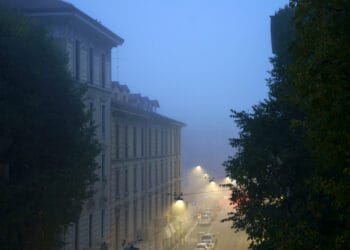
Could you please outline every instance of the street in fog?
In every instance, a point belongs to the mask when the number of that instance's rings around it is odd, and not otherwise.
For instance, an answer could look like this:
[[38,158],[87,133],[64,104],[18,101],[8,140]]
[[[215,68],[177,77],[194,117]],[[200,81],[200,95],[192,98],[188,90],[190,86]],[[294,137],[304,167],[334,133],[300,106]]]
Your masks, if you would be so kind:
[[188,173],[184,175],[187,183],[184,188],[183,198],[187,205],[186,212],[187,228],[185,225],[185,244],[179,249],[190,250],[195,249],[196,245],[202,241],[202,235],[209,233],[215,237],[215,246],[209,249],[224,250],[228,250],[232,249],[243,250],[248,249],[249,243],[247,240],[247,234],[244,232],[235,232],[235,230],[231,228],[232,222],[221,222],[222,219],[227,218],[227,213],[233,211],[229,201],[230,191],[224,190],[221,186],[221,184],[233,183],[229,178],[211,177],[202,166],[196,166]]
[[213,234],[218,238],[217,244],[215,248],[217,250],[229,250],[233,249],[238,250],[244,250],[248,249],[249,244],[247,240],[247,235],[243,232],[235,232],[231,227],[231,222],[221,222],[220,220],[224,218],[229,210],[223,207],[219,212],[216,218],[213,220],[209,226],[201,226],[196,224],[194,229],[188,236],[185,244],[183,250],[190,250],[194,249],[195,245],[200,241],[198,235],[202,232],[208,232]]

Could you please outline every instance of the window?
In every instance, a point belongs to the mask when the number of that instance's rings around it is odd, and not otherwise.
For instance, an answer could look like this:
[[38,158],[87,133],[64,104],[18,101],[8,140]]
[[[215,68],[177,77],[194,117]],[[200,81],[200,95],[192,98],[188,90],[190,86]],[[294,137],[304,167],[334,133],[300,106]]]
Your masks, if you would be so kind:
[[156,193],[155,196],[155,216],[157,219],[158,215],[158,193]]
[[141,156],[144,157],[145,140],[145,133],[144,128],[141,128]]
[[101,181],[104,181],[105,175],[105,154],[103,151],[101,154]]
[[144,190],[145,188],[145,169],[143,164],[141,167],[141,189]]
[[137,165],[134,165],[133,172],[133,186],[134,192],[137,192]]
[[180,154],[180,150],[181,140],[179,133],[177,133],[176,137],[177,135],[177,154]]
[[133,155],[135,159],[137,156],[137,129],[134,125],[133,130]]
[[102,209],[101,212],[101,238],[105,237],[104,236],[104,227],[105,213],[104,209]]
[[128,230],[129,214],[129,207],[127,206],[125,206],[125,219],[124,217],[125,222],[124,220],[125,226],[124,230],[125,232],[125,238],[128,238]]
[[165,135],[164,130],[162,130],[161,133],[161,155],[165,155],[165,149],[164,151],[165,147],[165,138],[164,133]]
[[119,224],[120,222],[120,214],[119,209],[116,209],[115,225],[115,238],[117,249],[119,249],[119,245],[120,237],[119,238],[120,228]]
[[158,130],[156,130],[155,133],[155,155],[158,155]]
[[149,145],[149,156],[152,156],[152,132],[150,127],[149,131],[149,135],[148,133],[149,139],[148,141]]
[[89,216],[89,224],[88,239],[88,243],[90,248],[92,245],[92,234],[93,230],[92,232],[93,228],[93,216],[91,213]]
[[125,191],[125,195],[127,195],[128,191],[128,176],[129,178],[128,173],[128,169],[125,169],[125,179],[124,177],[125,181],[124,182],[125,186],[124,187]]
[[174,162],[176,170],[177,170],[177,173],[176,178],[179,178],[181,174],[180,171],[180,167],[178,163],[179,162]]
[[116,190],[115,193],[116,197],[119,197],[120,193],[120,171],[121,170],[117,169],[115,175],[115,186]]
[[155,170],[155,185],[158,185],[158,165],[156,162],[154,168],[155,168],[154,172]]
[[106,59],[104,53],[101,57],[101,84],[103,88],[105,88],[106,82]]
[[116,159],[119,159],[119,142],[120,138],[119,125],[116,125],[115,130],[115,142],[116,152],[115,150],[116,155]]
[[134,233],[134,237],[136,238],[137,232],[137,222],[138,218],[137,209],[137,204],[138,206],[136,199],[134,202],[133,217],[134,217],[133,220]]
[[165,165],[165,181],[166,183],[169,179],[168,172],[168,163],[166,160]]
[[152,198],[150,195],[149,198],[148,211],[149,221],[153,220],[152,219]]
[[169,152],[168,151],[168,131],[165,131],[165,153],[167,156]]
[[89,78],[90,84],[93,84],[94,82],[94,55],[93,48],[90,48],[89,51]]
[[80,79],[80,41],[76,40],[75,43],[75,80],[79,81]]
[[177,168],[175,160],[173,164],[174,174],[174,178],[177,178]]
[[164,180],[164,161],[161,161],[160,168],[160,180],[163,184]]
[[152,188],[152,167],[151,163],[149,163],[148,170],[148,176],[149,188]]
[[173,171],[173,165],[171,160],[170,162],[170,167],[169,165],[170,170],[169,168],[170,176],[171,181],[174,177],[173,173],[174,169]]
[[105,129],[106,124],[105,117],[106,119],[105,109],[105,105],[101,105],[101,123],[102,137],[105,138],[105,137],[106,127]]
[[129,153],[128,152],[128,126],[125,126],[124,131],[124,135],[125,139],[124,137],[125,145],[125,151],[124,149],[125,154],[125,158],[128,158]]
[[164,210],[165,205],[164,202],[164,196],[165,195],[161,194],[161,205],[160,209],[161,207],[160,211],[163,212]]
[[145,225],[145,214],[146,216],[145,209],[145,200],[146,199],[142,198],[141,203],[141,219],[142,227],[146,226]]
[[173,154],[173,134],[170,130],[170,154]]

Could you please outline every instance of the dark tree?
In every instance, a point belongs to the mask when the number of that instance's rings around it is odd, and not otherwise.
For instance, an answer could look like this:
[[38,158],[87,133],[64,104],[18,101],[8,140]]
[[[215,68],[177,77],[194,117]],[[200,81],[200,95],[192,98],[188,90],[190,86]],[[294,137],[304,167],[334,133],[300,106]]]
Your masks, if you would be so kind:
[[301,127],[295,125],[296,122],[304,117],[304,112],[290,100],[294,95],[294,91],[289,81],[288,66],[294,60],[288,49],[294,38],[294,31],[292,23],[293,10],[288,7],[279,11],[273,18],[279,25],[273,25],[274,56],[271,60],[273,68],[268,84],[270,90],[268,99],[254,106],[252,112],[233,112],[232,116],[240,130],[239,137],[231,140],[231,145],[236,149],[237,153],[225,163],[226,169],[231,178],[236,179],[238,186],[232,189],[231,201],[240,203],[236,211],[230,214],[229,220],[233,221],[233,227],[239,230],[246,230],[251,241],[251,249],[294,249],[313,248],[313,242],[309,241],[311,231],[310,226],[310,212],[306,204],[309,196],[308,180],[313,170],[313,166],[308,148],[306,146],[304,133]]
[[99,154],[99,147],[94,135],[94,128],[89,126],[90,115],[85,112],[83,100],[85,91],[82,86],[73,82],[67,70],[65,55],[45,31],[21,15],[1,10],[0,15],[0,197],[0,249],[51,249],[59,244],[59,237],[70,224],[78,218],[85,200],[89,198],[92,194],[88,187],[96,180],[95,170],[97,166],[94,159]]
[[316,224],[319,230],[314,232],[316,238],[320,240],[326,249],[350,249],[350,243],[350,101],[350,0],[301,0],[293,2],[297,9],[295,22],[298,39],[294,47],[295,62],[291,66],[292,78],[292,83],[296,91],[295,101],[307,114],[301,122],[305,129],[307,135],[309,147],[316,164],[315,173],[310,181],[313,192],[313,198],[309,205],[317,217]]
[[[349,80],[350,58],[350,2],[346,0],[291,0],[294,11],[288,8],[280,11],[277,15],[284,15],[272,29],[280,35],[273,36],[275,58],[272,59],[273,68],[269,82],[269,99],[253,107],[253,112],[233,112],[232,116],[241,130],[238,138],[231,140],[232,146],[237,149],[237,154],[225,163],[228,175],[237,180],[238,186],[232,190],[232,200],[240,203],[237,212],[231,214],[228,220],[232,220],[234,228],[246,230],[252,242],[251,248],[256,249],[350,249],[350,129],[350,84]],[[294,15],[293,25],[283,25],[289,17],[290,21]]]

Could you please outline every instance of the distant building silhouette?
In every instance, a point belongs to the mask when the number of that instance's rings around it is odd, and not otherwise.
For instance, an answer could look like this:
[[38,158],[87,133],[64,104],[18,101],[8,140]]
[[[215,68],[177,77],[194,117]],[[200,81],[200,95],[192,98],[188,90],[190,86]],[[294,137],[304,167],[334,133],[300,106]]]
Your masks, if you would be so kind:
[[270,21],[271,29],[271,34],[272,52],[275,54],[283,54],[284,51],[288,50],[290,43],[295,36],[295,32],[293,27],[293,23],[292,23],[295,10],[287,6],[285,8],[281,9],[274,14],[276,15],[270,16],[271,22]]

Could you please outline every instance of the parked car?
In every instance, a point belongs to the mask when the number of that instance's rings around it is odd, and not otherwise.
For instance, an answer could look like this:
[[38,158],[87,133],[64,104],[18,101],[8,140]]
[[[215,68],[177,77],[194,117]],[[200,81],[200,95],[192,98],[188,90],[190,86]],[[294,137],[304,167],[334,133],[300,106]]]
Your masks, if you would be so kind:
[[198,243],[194,249],[195,250],[210,250],[207,245],[206,243]]
[[211,250],[212,249],[216,246],[215,245],[211,240],[202,240],[201,244],[202,243],[204,243],[208,246],[206,247]]
[[217,240],[214,234],[210,233],[205,233],[201,235],[201,240],[206,239],[210,239],[214,241],[216,241]]
[[201,242],[205,243],[212,249],[216,246],[217,242],[217,239],[214,234],[208,233],[201,235]]

